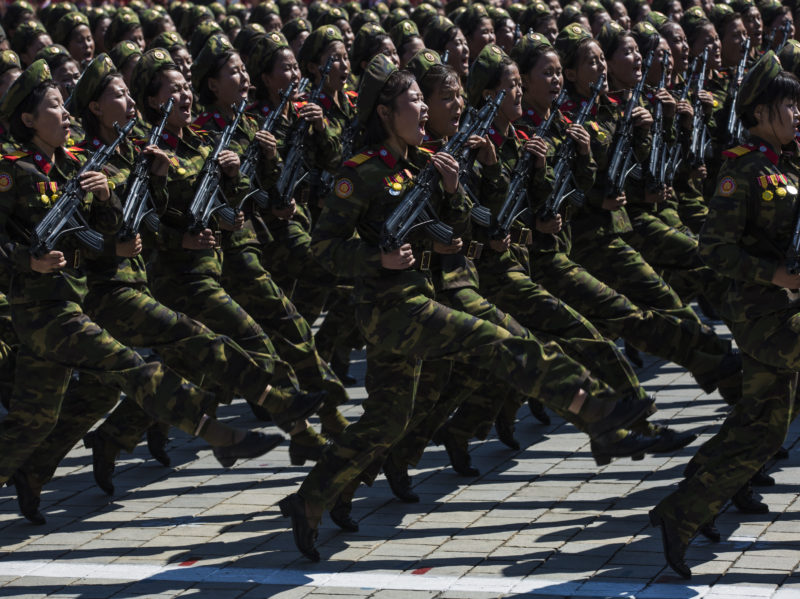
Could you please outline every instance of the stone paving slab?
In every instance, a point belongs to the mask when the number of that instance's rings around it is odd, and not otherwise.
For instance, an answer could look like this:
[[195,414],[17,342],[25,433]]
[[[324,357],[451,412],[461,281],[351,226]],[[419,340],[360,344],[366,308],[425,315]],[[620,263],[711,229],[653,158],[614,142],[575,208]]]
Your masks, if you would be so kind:
[[[0,489],[0,597],[159,598],[175,597],[256,598],[485,599],[503,597],[584,597],[800,599],[800,497],[796,484],[800,470],[799,424],[793,424],[787,442],[790,458],[771,467],[777,486],[762,492],[772,511],[768,515],[747,516],[728,508],[717,521],[724,540],[717,544],[695,539],[686,556],[695,576],[688,585],[665,567],[659,536],[647,523],[647,511],[680,480],[682,470],[701,442],[714,433],[728,411],[717,394],[704,395],[682,368],[648,357],[638,374],[649,391],[657,393],[660,419],[700,433],[701,439],[673,455],[616,461],[600,469],[592,462],[586,437],[555,416],[550,426],[538,424],[523,405],[516,433],[524,449],[511,452],[494,437],[471,444],[473,462],[482,472],[475,480],[458,476],[449,468],[443,448],[431,446],[412,475],[421,503],[407,506],[394,499],[384,479],[359,491],[352,515],[362,523],[360,532],[347,535],[326,519],[320,530],[319,549],[326,561],[311,565],[296,551],[287,519],[280,517],[276,502],[297,488],[308,468],[290,466],[286,444],[264,457],[240,463],[227,472],[220,469],[204,443],[173,430],[169,448],[174,466],[165,469],[149,458],[144,444],[120,460],[115,479],[117,495],[110,499],[93,485],[90,453],[82,447],[73,448],[42,495],[42,507],[49,524],[37,528],[19,517],[13,489]],[[223,418],[241,426],[260,427],[242,401],[220,411]],[[357,420],[365,390],[355,386],[344,414]],[[363,384],[364,354],[357,354],[351,371]]]

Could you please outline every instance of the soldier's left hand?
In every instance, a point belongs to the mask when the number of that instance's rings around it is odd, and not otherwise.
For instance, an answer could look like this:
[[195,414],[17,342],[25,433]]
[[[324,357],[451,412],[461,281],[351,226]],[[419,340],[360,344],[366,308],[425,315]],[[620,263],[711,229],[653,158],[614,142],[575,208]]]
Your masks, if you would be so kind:
[[535,135],[525,142],[524,149],[535,156],[534,167],[539,168],[543,168],[546,164],[547,142],[543,139]]
[[272,214],[277,218],[283,220],[288,220],[295,214],[296,210],[296,201],[292,197],[290,204],[285,208],[271,208]]
[[633,110],[631,114],[634,126],[644,128],[650,128],[653,122],[653,118],[650,112],[645,108],[641,106],[636,106]]
[[458,163],[455,158],[451,155],[443,152],[439,152],[431,156],[431,161],[436,169],[441,174],[444,190],[448,193],[454,193],[457,191],[459,182],[458,177]]
[[463,242],[460,237],[453,239],[451,244],[447,245],[439,242],[433,242],[433,252],[440,254],[446,254],[450,255],[459,253],[463,246]]
[[224,175],[231,178],[235,178],[239,174],[240,160],[239,156],[234,152],[230,150],[223,150],[218,157],[218,162]]
[[298,111],[298,116],[311,123],[316,131],[321,131],[325,129],[324,113],[323,112],[322,107],[314,103],[308,103]]
[[587,130],[583,126],[572,123],[567,129],[567,134],[576,142],[578,154],[586,156],[590,153],[590,147],[591,139]]
[[664,115],[669,118],[672,118],[675,114],[677,101],[666,89],[662,88],[656,92],[655,96],[657,100],[661,101]]
[[219,227],[224,230],[231,231],[237,231],[242,229],[244,224],[245,216],[242,211],[238,211],[235,217],[234,222],[232,225],[228,223],[221,219],[219,219]]
[[259,144],[264,156],[268,160],[273,160],[277,155],[277,141],[273,134],[267,131],[259,130],[255,135],[255,139]]
[[80,187],[85,192],[90,192],[101,202],[106,202],[110,197],[110,191],[108,185],[108,180],[105,174],[95,171],[87,171],[80,176]]
[[120,257],[129,258],[133,258],[141,253],[143,248],[140,234],[138,234],[133,238],[126,241],[116,241],[116,255]]
[[489,136],[482,137],[473,134],[467,141],[466,146],[472,149],[477,149],[477,158],[480,163],[484,165],[495,165],[498,161],[494,145],[488,137]]
[[150,169],[151,174],[157,176],[167,176],[170,163],[169,158],[166,153],[155,145],[149,145],[141,151],[145,154],[153,157]]
[[560,232],[563,225],[562,216],[559,214],[554,218],[547,220],[543,220],[538,217],[536,218],[535,227],[537,231],[546,234],[556,234]]

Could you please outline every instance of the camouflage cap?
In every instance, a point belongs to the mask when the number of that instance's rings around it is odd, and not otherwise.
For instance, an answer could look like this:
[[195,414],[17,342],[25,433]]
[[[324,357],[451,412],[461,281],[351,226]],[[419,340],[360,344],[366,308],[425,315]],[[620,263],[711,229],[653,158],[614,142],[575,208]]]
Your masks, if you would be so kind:
[[83,113],[87,108],[90,102],[99,95],[100,87],[107,76],[118,73],[110,57],[106,54],[102,53],[91,61],[84,71],[77,83],[72,94],[70,109],[74,114],[79,115]]
[[341,6],[348,14],[350,18],[354,16],[363,10],[360,3],[356,0],[351,0],[346,2]]
[[32,4],[24,0],[18,0],[8,5],[7,6],[6,11],[3,17],[3,23],[10,29],[15,29],[16,25],[20,22],[34,18],[36,14],[36,11]]
[[378,2],[372,6],[372,10],[378,14],[381,19],[383,19],[391,13],[390,9],[384,2]]
[[219,20],[227,14],[225,6],[219,2],[213,2],[208,5],[208,7],[211,11],[216,19]]
[[143,28],[143,32],[146,38],[151,38],[158,34],[161,22],[167,14],[163,7],[153,7],[142,12],[139,17]]
[[248,7],[244,4],[240,2],[233,2],[227,6],[227,14],[230,15],[237,16],[243,23],[247,19],[248,13]]
[[345,42],[340,30],[335,25],[327,25],[318,28],[311,32],[303,44],[299,52],[298,61],[303,70],[308,63],[319,59],[328,45],[334,42]]
[[372,57],[370,51],[374,46],[374,42],[378,36],[388,36],[387,32],[379,25],[374,23],[366,23],[357,33],[354,40],[351,53],[351,57],[352,67],[356,75],[360,74],[362,62],[367,63]]
[[190,8],[183,13],[180,20],[180,23],[176,23],[178,30],[184,37],[188,37],[198,27],[207,22],[212,22],[216,23],[213,12],[206,6],[201,5],[189,4]]
[[545,36],[539,33],[531,32],[521,37],[519,41],[511,50],[510,57],[521,67],[528,62],[527,57],[533,55],[534,53],[538,56],[548,51],[555,51],[553,46]]
[[34,60],[44,59],[47,63],[52,73],[56,71],[56,70],[67,62],[71,61],[76,62],[65,47],[59,44],[54,44],[43,48],[35,55]]
[[551,9],[544,2],[536,1],[526,7],[525,9],[519,17],[518,22],[523,33],[529,31],[540,19],[553,16]]
[[39,36],[47,33],[43,24],[38,21],[32,19],[19,24],[12,35],[11,42],[12,47],[18,54],[23,53],[32,42]]
[[148,49],[159,48],[170,50],[176,46],[182,46],[186,47],[186,41],[176,32],[163,32],[151,40]]
[[319,12],[315,21],[313,21],[314,29],[326,25],[336,25],[338,21],[349,21],[349,14],[341,8],[337,7],[329,7]]
[[246,67],[252,79],[258,83],[260,79],[260,75],[264,70],[266,65],[276,51],[288,47],[288,40],[281,34],[276,32],[272,32],[257,40],[248,56]]
[[141,15],[146,9],[147,11],[148,5],[142,0],[129,0],[127,6],[133,10],[138,14],[136,15]]
[[511,61],[510,57],[496,44],[487,44],[481,51],[471,66],[468,74],[466,90],[469,104],[476,107],[480,104],[489,83],[496,75],[497,71],[502,68],[504,60]]
[[[640,53],[644,57],[650,52],[656,49],[661,39],[659,34],[655,27],[648,21],[641,21],[632,27],[630,32],[635,40],[639,49]],[[657,60],[654,56],[654,61]]]
[[412,37],[420,35],[419,30],[414,22],[410,20],[404,20],[397,24],[390,30],[389,34],[394,44],[398,49]]
[[112,45],[120,41],[123,36],[141,26],[141,22],[138,16],[132,9],[125,7],[121,7],[113,17],[105,34],[104,39],[112,42]]
[[606,8],[598,1],[594,0],[589,0],[581,5],[581,12],[587,16],[590,21],[599,13],[608,12]]
[[515,22],[519,22],[520,19],[527,7],[526,5],[519,2],[513,2],[507,6],[506,9],[509,13],[511,17]]
[[172,66],[176,66],[167,50],[160,48],[154,48],[145,52],[142,57],[135,67],[132,75],[130,89],[137,104],[141,107],[145,106],[146,99],[145,94],[151,83],[165,67]]
[[17,54],[11,50],[5,50],[0,53],[0,75],[1,75],[14,68],[22,69],[20,60]]
[[360,121],[365,124],[376,107],[378,99],[382,90],[392,73],[398,70],[392,61],[384,54],[377,54],[368,64],[361,78],[358,92],[357,107]]
[[213,34],[206,42],[196,58],[193,62],[191,71],[192,75],[192,84],[196,90],[200,90],[201,84],[206,78],[210,74],[211,70],[219,59],[226,55],[230,55],[236,52],[228,38],[223,34]]
[[465,10],[453,19],[455,23],[464,33],[466,35],[476,30],[480,25],[482,19],[486,18],[490,18],[485,6],[481,4],[473,4],[466,7]]
[[720,29],[726,20],[737,14],[731,7],[726,4],[714,4],[710,9],[707,16],[721,34]]
[[48,32],[53,32],[56,24],[61,17],[71,12],[77,12],[78,8],[73,2],[53,2],[41,10],[39,15]]
[[53,32],[53,40],[59,44],[67,44],[74,29],[82,25],[89,27],[89,20],[85,15],[79,12],[70,12],[61,17],[56,23]]
[[406,20],[410,20],[410,14],[405,9],[399,8],[391,11],[387,17],[383,19],[382,25],[388,32],[396,25]]
[[681,19],[681,25],[690,41],[690,45],[692,38],[698,30],[700,28],[710,23],[709,19],[700,6],[693,6],[684,13]]
[[761,13],[763,20],[764,28],[771,26],[773,22],[784,14],[787,10],[785,6],[778,0],[768,0],[765,2],[760,4],[758,7]]
[[380,18],[377,13],[371,10],[367,9],[355,15],[350,21],[351,27],[354,33],[357,34],[364,25],[368,23],[372,23],[380,25]]
[[211,20],[204,21],[196,26],[192,32],[188,47],[193,60],[196,60],[200,52],[209,38],[213,35],[218,33],[223,34],[222,28],[216,21]]
[[646,21],[653,25],[659,32],[663,26],[671,21],[666,15],[661,12],[657,11],[650,11],[646,17]]
[[304,18],[296,18],[286,23],[281,30],[281,32],[285,37],[287,41],[291,42],[297,38],[302,32],[306,32],[310,33],[312,30],[311,22]]
[[420,30],[424,30],[431,19],[438,15],[438,12],[436,8],[430,4],[426,3],[422,3],[412,10],[411,14],[411,18],[417,25]]
[[108,53],[109,56],[118,69],[122,70],[129,59],[135,56],[141,56],[142,52],[138,45],[128,40],[117,43]]
[[258,23],[265,27],[272,15],[279,15],[279,7],[273,2],[260,2],[253,7],[249,17],[249,22]]
[[752,7],[756,6],[754,0],[732,0],[729,4],[734,11],[738,13],[744,13],[748,11]]
[[787,41],[787,43],[781,50],[779,54],[779,58],[783,69],[792,73],[796,76],[800,75],[800,42],[792,39]]
[[408,70],[413,74],[418,83],[420,83],[430,68],[436,65],[442,65],[441,56],[435,51],[426,48],[421,50],[414,55],[404,68]]
[[742,81],[736,108],[737,113],[741,114],[745,108],[753,103],[768,84],[779,75],[782,70],[781,64],[774,52],[769,50],[760,57],[752,66]]
[[41,84],[52,79],[51,73],[46,61],[40,59],[33,62],[14,82],[0,100],[0,119],[8,120],[16,109],[30,94],[35,89]]
[[607,60],[609,60],[619,46],[622,39],[626,36],[630,35],[630,32],[626,30],[615,21],[611,21],[604,24],[597,36],[597,40],[599,43]]
[[451,20],[443,16],[437,15],[430,22],[423,36],[425,46],[436,50],[441,53],[445,51],[446,46],[452,38],[457,27]]
[[232,15],[228,15],[223,18],[220,22],[221,27],[226,34],[229,34],[233,31],[242,27],[241,21],[238,16]]
[[558,19],[558,25],[562,28],[574,22],[580,24],[581,18],[586,16],[581,11],[580,6],[575,4],[569,4],[564,7]]
[[245,53],[245,49],[250,48],[256,43],[256,41],[265,35],[266,31],[262,25],[255,23],[247,23],[242,28],[237,35],[233,42],[234,47],[241,53]]
[[559,54],[561,59],[562,67],[567,68],[572,68],[579,49],[584,43],[593,40],[592,36],[583,26],[578,23],[573,23],[561,29],[556,39],[554,46]]
[[504,19],[511,19],[510,13],[505,9],[501,7],[491,6],[487,6],[487,12],[494,23],[496,23]]

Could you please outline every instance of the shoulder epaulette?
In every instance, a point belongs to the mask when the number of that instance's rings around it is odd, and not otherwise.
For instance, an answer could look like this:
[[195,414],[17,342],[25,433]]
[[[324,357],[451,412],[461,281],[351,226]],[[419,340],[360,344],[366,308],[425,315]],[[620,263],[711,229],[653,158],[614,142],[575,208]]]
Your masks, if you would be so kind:
[[9,154],[1,156],[6,160],[15,161],[24,157],[29,156],[33,153],[29,151],[19,150]]
[[754,150],[756,146],[746,145],[740,145],[729,149],[722,152],[723,156],[734,159],[742,156]]
[[377,151],[371,150],[369,151],[360,153],[352,157],[343,163],[344,166],[351,167],[355,167],[360,165],[377,155]]
[[201,127],[206,123],[212,118],[210,112],[204,112],[191,124],[196,127]]

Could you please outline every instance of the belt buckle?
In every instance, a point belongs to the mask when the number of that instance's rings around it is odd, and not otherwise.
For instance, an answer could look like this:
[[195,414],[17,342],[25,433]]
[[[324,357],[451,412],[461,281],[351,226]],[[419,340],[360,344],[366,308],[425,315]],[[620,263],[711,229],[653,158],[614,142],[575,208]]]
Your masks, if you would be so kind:
[[430,269],[431,251],[426,250],[423,251],[420,259],[420,263],[419,270],[426,271]]
[[470,259],[477,259],[481,256],[483,248],[483,243],[472,240],[469,245],[466,253],[466,257]]
[[532,245],[532,229],[525,227],[523,227],[520,232],[520,238],[519,245]]
[[73,259],[73,267],[74,269],[78,269],[80,265],[81,260],[80,249],[76,249],[74,250]]

